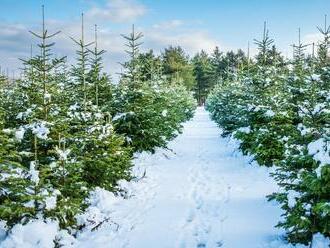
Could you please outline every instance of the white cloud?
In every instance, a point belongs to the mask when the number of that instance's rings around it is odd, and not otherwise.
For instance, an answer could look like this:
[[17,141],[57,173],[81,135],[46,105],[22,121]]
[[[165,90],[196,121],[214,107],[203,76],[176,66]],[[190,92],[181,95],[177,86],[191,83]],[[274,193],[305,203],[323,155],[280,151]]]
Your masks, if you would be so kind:
[[174,46],[180,46],[184,49],[191,55],[203,49],[207,52],[212,52],[215,46],[219,46],[219,43],[213,38],[205,31],[201,30],[180,30],[180,32],[171,32],[166,30],[162,32],[154,32],[146,33],[146,45],[151,48],[158,49],[162,49],[171,45]]
[[85,14],[89,18],[96,19],[106,21],[111,21],[120,23],[133,21],[145,14],[147,10],[145,6],[133,0],[108,0],[106,6],[98,7],[93,7]]
[[158,24],[154,24],[153,27],[153,28],[158,29],[171,29],[176,28],[183,25],[185,23],[181,20],[179,20],[175,19],[175,20],[166,21]]
[[318,44],[321,40],[322,42],[323,36],[321,33],[309,33],[311,34],[306,34],[302,39],[302,43],[305,44],[311,44],[313,43]]
[[[151,28],[144,29],[145,37],[145,46],[153,49],[159,52],[165,48],[169,46],[181,46],[189,55],[193,55],[201,50],[204,50],[208,52],[212,52],[216,46],[220,46],[219,42],[209,34],[206,30],[199,28],[193,28],[192,23],[176,19],[174,19],[155,24]],[[223,49],[222,45],[220,49]]]
[[323,35],[320,33],[309,33],[311,34],[307,34],[302,37],[302,43],[306,45],[308,45],[305,52],[308,54],[312,54],[313,52],[313,48],[312,44],[314,43],[314,52],[316,53],[318,48],[318,44],[323,40]]
[[8,71],[10,77],[14,71],[16,76],[19,73],[18,68],[21,63],[19,58],[25,58],[29,53],[30,49],[30,45],[32,42],[32,38],[29,34],[25,26],[20,24],[0,23],[0,65],[2,73],[5,72],[5,75]]

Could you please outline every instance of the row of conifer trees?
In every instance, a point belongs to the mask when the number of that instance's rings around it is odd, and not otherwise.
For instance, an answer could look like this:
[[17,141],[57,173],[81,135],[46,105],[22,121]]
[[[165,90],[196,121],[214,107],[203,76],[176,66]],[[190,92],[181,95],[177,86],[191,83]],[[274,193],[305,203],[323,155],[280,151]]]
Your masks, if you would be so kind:
[[192,117],[196,104],[190,92],[183,86],[174,82],[170,82],[160,73],[151,73],[151,77],[147,77],[146,65],[139,60],[142,34],[135,31],[133,26],[132,33],[127,36],[123,36],[127,43],[130,60],[123,64],[124,69],[119,83],[115,84],[103,70],[102,56],[106,53],[98,47],[97,29],[95,25],[95,42],[85,43],[83,21],[81,39],[71,39],[77,48],[75,65],[67,66],[67,57],[60,58],[53,56],[53,41],[60,32],[51,34],[45,27],[44,12],[41,33],[30,32],[39,42],[40,52],[23,61],[24,67],[22,79],[11,81],[4,77],[0,77],[0,219],[6,222],[9,231],[16,223],[24,224],[35,218],[49,218],[57,220],[62,228],[77,229],[76,216],[87,207],[86,199],[91,191],[99,187],[118,193],[117,181],[121,179],[132,180],[130,171],[134,153],[143,151],[154,152],[157,147],[166,148],[167,142],[175,137],[181,130],[181,123]]
[[240,149],[245,155],[249,155],[261,166],[272,167],[272,175],[280,187],[279,191],[269,195],[267,199],[277,201],[283,210],[283,215],[277,226],[286,229],[288,241],[292,243],[312,244],[314,235],[330,238],[330,53],[330,26],[325,22],[324,27],[318,28],[324,38],[317,46],[317,53],[307,56],[306,51],[308,44],[302,44],[299,33],[299,44],[293,45],[294,57],[290,59],[285,59],[278,53],[271,52],[274,42],[269,36],[265,25],[263,39],[256,42],[259,52],[255,60],[250,60],[229,78],[216,86],[209,96],[207,102],[207,107],[213,118],[223,130],[222,135],[227,136],[233,136],[240,141]]

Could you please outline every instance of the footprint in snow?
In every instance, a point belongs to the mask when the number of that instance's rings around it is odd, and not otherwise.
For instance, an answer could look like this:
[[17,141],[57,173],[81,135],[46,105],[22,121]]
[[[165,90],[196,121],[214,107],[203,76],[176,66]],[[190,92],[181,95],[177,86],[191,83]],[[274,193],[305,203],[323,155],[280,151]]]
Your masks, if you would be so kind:
[[223,242],[222,241],[218,241],[216,244],[217,246],[215,247],[222,247],[223,246]]
[[188,223],[193,221],[195,217],[195,214],[193,210],[190,210],[186,219],[186,220]]

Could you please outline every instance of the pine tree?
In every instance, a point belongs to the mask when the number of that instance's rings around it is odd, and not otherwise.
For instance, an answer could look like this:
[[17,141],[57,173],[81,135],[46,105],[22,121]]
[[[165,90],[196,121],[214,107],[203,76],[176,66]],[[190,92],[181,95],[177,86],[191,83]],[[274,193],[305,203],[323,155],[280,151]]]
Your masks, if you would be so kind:
[[103,50],[100,50],[98,44],[98,40],[97,25],[95,25],[95,32],[94,49],[89,49],[91,56],[89,59],[89,63],[90,69],[88,73],[87,78],[88,83],[92,89],[88,90],[90,94],[89,99],[91,99],[94,105],[101,108],[102,111],[109,107],[109,104],[112,100],[112,89],[113,87],[110,81],[110,77],[106,74],[102,72],[103,67],[102,60],[102,55],[107,51]]
[[193,65],[189,63],[189,57],[185,53],[183,49],[180,46],[176,47],[169,46],[171,47],[166,48],[162,55],[163,71],[164,75],[168,78],[169,83],[174,84],[180,84],[185,86],[188,90],[192,90],[195,85],[195,79],[193,69]]

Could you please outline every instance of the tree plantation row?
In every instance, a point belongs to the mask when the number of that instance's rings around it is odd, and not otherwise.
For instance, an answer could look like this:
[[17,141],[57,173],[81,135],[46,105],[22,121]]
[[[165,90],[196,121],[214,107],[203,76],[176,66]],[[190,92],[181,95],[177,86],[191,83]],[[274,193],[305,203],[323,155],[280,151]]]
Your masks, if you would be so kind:
[[280,187],[280,191],[274,193],[268,196],[269,200],[278,202],[283,210],[283,215],[277,226],[286,229],[288,241],[295,244],[300,243],[312,246],[313,235],[321,235],[330,238],[330,70],[330,59],[329,55],[330,37],[330,26],[326,25],[317,29],[323,34],[323,40],[317,45],[317,54],[313,56],[306,56],[305,52],[307,45],[300,42],[294,46],[294,57],[290,60],[285,59],[274,50],[274,42],[269,36],[265,26],[263,38],[256,42],[259,52],[255,60],[244,63],[238,71],[232,73],[213,89],[207,100],[207,108],[211,113],[212,117],[223,130],[222,136],[233,136],[240,141],[240,149],[245,155],[249,155],[261,166],[274,167],[272,175]]
[[80,40],[72,39],[77,48],[75,65],[67,66],[65,58],[54,58],[52,52],[57,33],[51,34],[46,30],[44,19],[41,33],[30,32],[39,40],[40,53],[24,61],[23,77],[13,82],[2,76],[0,81],[0,219],[6,222],[8,232],[17,223],[25,224],[35,218],[58,220],[61,228],[68,229],[72,235],[81,227],[77,222],[76,216],[84,211],[88,205],[86,198],[93,189],[100,187],[118,194],[126,195],[116,187],[119,180],[133,180],[130,172],[134,153],[145,151],[153,152],[157,147],[166,147],[167,142],[177,136],[181,129],[181,123],[191,118],[196,107],[196,101],[184,85],[173,79],[169,80],[162,72],[153,72],[154,65],[146,64],[150,61],[157,62],[152,53],[139,54],[142,35],[134,30],[127,36],[123,36],[127,43],[130,60],[123,64],[124,71],[118,84],[112,83],[109,76],[102,71],[102,57],[106,51],[99,50],[96,29],[94,42],[86,45],[83,28]]

